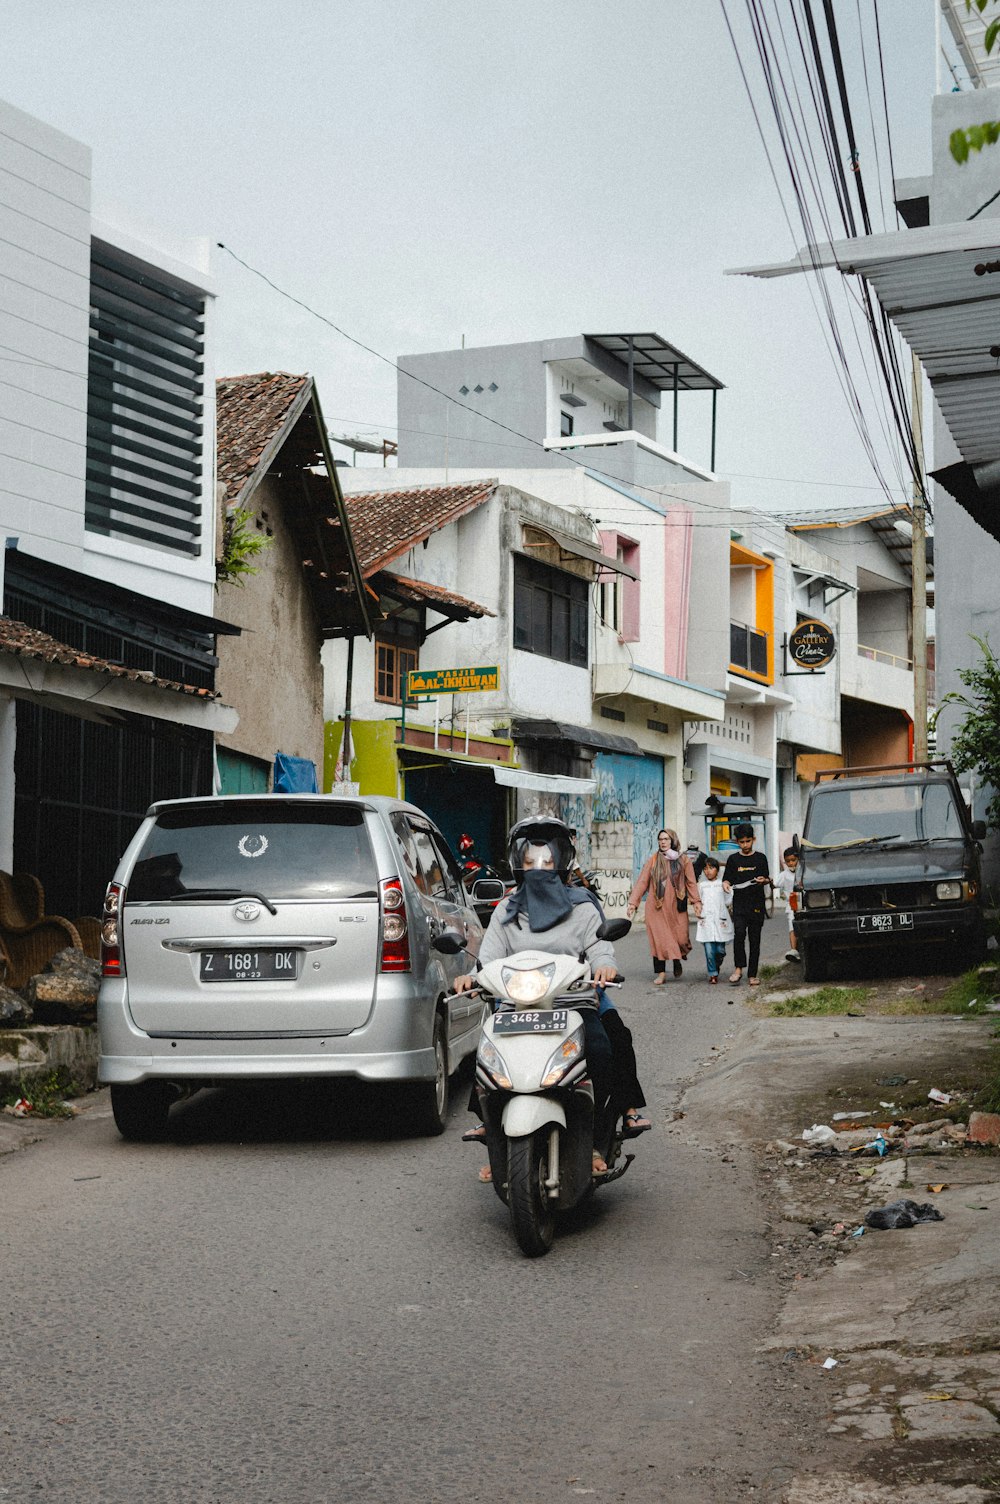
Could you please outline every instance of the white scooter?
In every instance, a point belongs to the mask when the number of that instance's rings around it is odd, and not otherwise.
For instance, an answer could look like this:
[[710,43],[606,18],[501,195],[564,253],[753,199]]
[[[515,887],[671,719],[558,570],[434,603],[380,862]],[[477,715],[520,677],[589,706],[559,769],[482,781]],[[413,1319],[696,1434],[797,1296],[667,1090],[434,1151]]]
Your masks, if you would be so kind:
[[[484,1021],[476,1062],[476,1088],[485,1128],[494,1189],[509,1208],[514,1234],[523,1253],[532,1258],[545,1254],[553,1243],[556,1215],[578,1205],[597,1185],[621,1178],[635,1157],[629,1153],[622,1162],[621,1120],[612,1120],[607,1104],[597,1104],[596,1127],[594,1093],[586,1062],[584,1021],[575,1005],[595,988],[588,963],[572,956],[527,950],[487,964],[479,974],[478,987],[495,1009]],[[632,928],[627,920],[603,923],[599,936],[614,942]],[[461,937],[448,931],[433,943],[442,950],[450,949]],[[593,1170],[593,1151],[599,1152],[609,1168],[596,1175]]]

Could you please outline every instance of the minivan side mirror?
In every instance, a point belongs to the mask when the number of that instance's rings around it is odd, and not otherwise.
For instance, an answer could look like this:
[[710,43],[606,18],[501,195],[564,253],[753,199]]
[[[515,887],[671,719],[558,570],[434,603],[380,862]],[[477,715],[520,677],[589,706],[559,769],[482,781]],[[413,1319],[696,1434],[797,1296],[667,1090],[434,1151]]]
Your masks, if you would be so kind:
[[630,931],[632,927],[631,921],[619,918],[604,921],[598,928],[597,935],[598,939],[614,942],[624,938]]
[[453,929],[446,929],[432,938],[431,944],[438,952],[447,955],[457,955],[466,949],[467,942],[465,937],[460,931]]
[[987,825],[984,820],[979,819],[972,821],[972,835],[975,840],[980,841],[985,839],[987,832]]

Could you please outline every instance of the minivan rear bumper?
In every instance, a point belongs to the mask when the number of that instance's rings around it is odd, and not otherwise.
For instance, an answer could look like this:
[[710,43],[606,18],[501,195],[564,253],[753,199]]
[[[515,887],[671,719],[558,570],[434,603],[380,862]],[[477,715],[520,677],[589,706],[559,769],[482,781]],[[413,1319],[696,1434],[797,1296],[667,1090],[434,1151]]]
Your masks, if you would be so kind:
[[154,1079],[203,1085],[221,1081],[328,1076],[352,1077],[371,1082],[432,1081],[436,1071],[435,1052],[431,1044],[433,1005],[413,996],[410,976],[380,978],[378,1007],[363,1026],[347,1033],[297,1035],[272,1032],[251,1035],[197,1036],[183,1032],[155,1037],[137,1028],[129,1012],[126,979],[103,979],[98,1001],[99,1050],[98,1079],[103,1084],[133,1084]]
[[230,1041],[198,1041],[178,1041],[175,1049],[161,1041],[148,1041],[157,1053],[124,1056],[100,1055],[97,1077],[102,1084],[133,1084],[154,1079],[203,1085],[224,1081],[310,1077],[352,1077],[371,1082],[416,1081],[434,1079],[435,1055],[431,1048],[393,1055],[339,1054],[315,1040],[265,1041],[241,1041],[241,1052],[235,1055]]

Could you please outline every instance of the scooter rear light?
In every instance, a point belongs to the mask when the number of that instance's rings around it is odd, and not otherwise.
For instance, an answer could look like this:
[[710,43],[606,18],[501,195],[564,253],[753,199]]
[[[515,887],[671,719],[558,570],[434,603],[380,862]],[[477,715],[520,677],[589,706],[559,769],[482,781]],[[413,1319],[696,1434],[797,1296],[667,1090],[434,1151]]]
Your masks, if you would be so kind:
[[397,878],[383,880],[381,884],[381,906],[382,910],[381,927],[380,971],[384,973],[410,972],[411,968],[406,906],[401,881]]
[[125,976],[126,972],[121,933],[121,909],[125,892],[125,888],[112,882],[107,889],[102,915],[101,932],[101,949],[102,975],[106,977],[116,977]]

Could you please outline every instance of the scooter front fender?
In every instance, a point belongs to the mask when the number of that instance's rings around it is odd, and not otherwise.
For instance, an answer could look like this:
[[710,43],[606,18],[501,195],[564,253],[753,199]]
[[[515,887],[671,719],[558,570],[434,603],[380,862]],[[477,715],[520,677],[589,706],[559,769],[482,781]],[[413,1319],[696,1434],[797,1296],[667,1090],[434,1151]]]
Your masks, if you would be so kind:
[[547,1126],[556,1125],[566,1129],[567,1121],[563,1104],[551,1097],[540,1095],[518,1095],[511,1098],[504,1107],[502,1119],[503,1131],[507,1138],[516,1138],[528,1136]]

